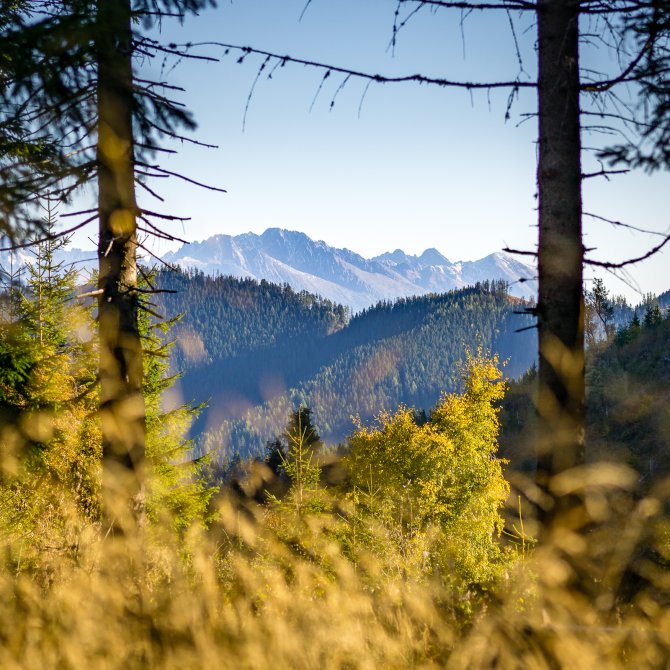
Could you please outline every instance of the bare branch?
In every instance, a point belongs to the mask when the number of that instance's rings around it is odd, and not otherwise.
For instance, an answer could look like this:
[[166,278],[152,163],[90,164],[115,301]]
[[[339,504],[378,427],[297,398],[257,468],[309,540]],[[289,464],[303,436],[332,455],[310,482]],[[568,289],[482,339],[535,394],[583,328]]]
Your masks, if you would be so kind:
[[147,192],[153,197],[162,202],[166,200],[147,185],[138,178],[136,178],[135,181],[136,184]]
[[169,269],[175,273],[178,269],[178,268],[169,264],[168,262],[158,256],[149,249],[141,242],[136,240],[136,247],[141,248],[161,264],[162,264]]
[[162,219],[172,221],[186,222],[191,220],[191,217],[183,217],[175,215],[168,215],[155,212],[142,208],[141,213],[144,215],[151,216]]
[[164,169],[157,165],[152,165],[136,161],[135,164],[145,168],[153,170],[161,174],[158,175],[153,175],[147,174],[147,176],[166,176],[164,177],[172,176],[187,182],[201,187],[210,190],[223,193],[228,193],[225,189],[205,184],[192,179],[181,174]]
[[98,211],[98,209],[96,208],[92,208],[90,209],[82,210],[74,212],[71,212],[63,214],[59,214],[60,218],[72,217],[81,215],[86,214],[90,214]]
[[640,51],[637,55],[621,73],[615,78],[595,83],[581,85],[581,91],[592,92],[603,92],[608,90],[618,84],[629,81],[628,77],[641,61],[644,56],[651,48],[653,44],[654,38],[650,37],[645,43]]
[[588,216],[591,218],[610,224],[617,227],[620,227],[645,234],[654,235],[666,238],[666,233],[664,233],[657,231],[641,228],[615,220],[610,219],[602,216],[587,212],[583,212],[584,216]]
[[537,252],[525,250],[519,250],[505,247],[503,250],[504,252],[512,254],[529,256],[536,257],[537,257]]
[[480,10],[533,11],[537,11],[537,5],[533,2],[522,0],[502,0],[498,3],[488,2],[483,3],[464,1],[432,0],[398,0],[399,4],[418,4],[438,7],[447,9],[476,10]]
[[338,73],[380,84],[409,82],[434,85],[442,87],[462,88],[467,90],[509,88],[536,88],[536,82],[518,80],[489,82],[476,82],[460,81],[441,78],[428,77],[420,74],[396,76],[391,76],[379,74],[373,74],[362,71],[326,64],[315,61],[293,57],[250,47],[217,42],[201,42],[192,46],[218,46],[230,51],[237,51],[242,53],[241,60],[251,54],[273,59],[277,59],[282,67],[290,63]]
[[253,83],[250,90],[246,101],[245,108],[243,116],[243,121],[242,128],[244,132],[246,125],[246,121],[248,112],[253,95],[257,84],[263,72],[270,61],[272,57],[268,56],[263,62],[259,68]]
[[147,294],[176,294],[180,291],[173,289],[162,289],[152,288],[146,289],[138,287],[136,290],[138,293]]
[[161,230],[155,226],[151,225],[149,221],[142,217],[140,217],[151,229],[143,227],[139,225],[137,226],[137,230],[151,236],[168,241],[176,241],[180,242],[184,244],[188,244],[188,241]]
[[616,174],[626,174],[630,172],[630,169],[625,169],[609,170],[604,168],[599,171],[590,173],[582,173],[581,178],[584,179],[592,178],[602,176],[608,179],[609,175]]
[[585,259],[585,264],[608,269],[620,269],[640,262],[649,258],[657,253],[667,245],[670,241],[670,235],[666,235],[664,240],[644,254],[638,257],[630,259],[617,263],[602,261],[598,261],[590,259]]
[[77,300],[78,299],[82,299],[92,297],[97,297],[104,294],[104,289],[98,289],[89,292],[83,293],[76,295]]
[[154,40],[153,41],[145,37],[141,44],[158,52],[176,56],[180,58],[186,58],[196,60],[202,60],[212,62],[218,62],[217,58],[209,56],[204,56],[190,53],[189,49],[196,45],[189,43],[179,45],[174,43],[169,44],[167,47]]
[[142,122],[153,128],[160,133],[165,136],[182,141],[183,142],[202,147],[215,149],[219,146],[200,142],[191,138],[178,134],[168,128],[158,125],[146,117],[142,117]]

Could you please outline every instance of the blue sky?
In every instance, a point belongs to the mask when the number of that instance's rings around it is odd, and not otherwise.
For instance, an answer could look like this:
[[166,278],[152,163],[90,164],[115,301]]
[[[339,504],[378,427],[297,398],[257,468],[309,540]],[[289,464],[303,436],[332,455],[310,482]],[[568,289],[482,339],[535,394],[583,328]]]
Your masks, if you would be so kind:
[[[504,120],[508,91],[470,93],[411,84],[371,86],[363,98],[365,83],[353,80],[339,93],[333,110],[329,104],[342,78],[331,76],[314,102],[323,73],[300,66],[288,66],[258,80],[244,120],[247,99],[263,58],[251,55],[240,65],[233,54],[216,63],[181,62],[170,75],[170,80],[188,89],[182,98],[194,112],[199,123],[196,138],[219,146],[211,150],[180,145],[180,155],[164,160],[164,166],[227,189],[225,196],[175,182],[162,186],[166,201],[162,210],[192,216],[192,222],[173,231],[195,241],[217,233],[261,232],[272,225],[302,231],[314,238],[370,256],[399,247],[412,254],[435,246],[451,260],[472,260],[508,246],[531,249],[536,241],[535,160],[536,122],[532,118],[518,125],[536,107],[532,91],[524,92],[513,105],[510,120]],[[163,37],[174,42],[229,42],[385,74],[423,74],[462,80],[490,81],[514,79],[520,69],[508,18],[504,12],[479,13],[468,18],[461,29],[459,12],[421,12],[399,34],[395,54],[388,49],[396,3],[389,0],[313,0],[300,21],[305,0],[221,0],[219,7],[187,20],[183,26],[165,23]],[[641,173],[585,183],[585,210],[643,227],[667,231],[668,174],[649,177]],[[643,252],[656,241],[585,219],[585,246],[597,248],[597,257],[618,260]],[[645,292],[670,289],[667,252],[632,269],[628,280]],[[516,30],[527,78],[534,78],[533,26],[522,20]],[[600,272],[612,290],[639,298],[626,284]],[[600,53],[584,55],[601,69],[618,68]],[[211,45],[197,52],[222,58],[223,49]],[[585,145],[603,140],[586,136]]]

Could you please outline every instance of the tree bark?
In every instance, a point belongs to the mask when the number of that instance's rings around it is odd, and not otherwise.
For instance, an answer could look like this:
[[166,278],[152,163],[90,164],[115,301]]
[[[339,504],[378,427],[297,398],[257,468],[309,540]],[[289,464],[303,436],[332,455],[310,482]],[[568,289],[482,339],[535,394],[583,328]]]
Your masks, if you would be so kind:
[[[538,0],[538,44],[539,160],[538,164],[539,228],[538,264],[539,268],[538,326],[539,338],[539,376],[538,407],[540,426],[538,440],[537,483],[547,491],[552,477],[584,462],[585,403],[584,374],[583,246],[582,237],[579,47],[579,0]],[[558,499],[553,509],[547,513],[549,519],[558,514],[563,503]]]
[[142,489],[142,476],[145,454],[145,409],[142,391],[142,349],[138,326],[138,306],[136,251],[137,247],[136,204],[134,180],[133,90],[131,12],[129,0],[98,0],[97,10],[98,70],[97,94],[98,120],[97,154],[98,172],[99,239],[98,246],[99,270],[99,316],[101,407],[103,442],[103,498],[106,505],[119,493],[118,499],[139,499]]

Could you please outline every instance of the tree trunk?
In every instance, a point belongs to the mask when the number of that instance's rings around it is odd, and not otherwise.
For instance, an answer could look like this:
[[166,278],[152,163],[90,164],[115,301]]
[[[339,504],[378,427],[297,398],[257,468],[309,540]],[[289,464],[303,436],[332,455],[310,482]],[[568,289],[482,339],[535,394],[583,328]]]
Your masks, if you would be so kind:
[[131,14],[129,0],[99,0],[97,8],[98,70],[97,102],[98,108],[98,142],[97,146],[99,226],[99,316],[101,407],[103,442],[103,496],[105,505],[110,505],[113,500],[140,500],[145,452],[145,409],[142,391],[142,349],[138,326],[136,198],[134,184],[133,92]]
[[[538,318],[539,340],[539,388],[538,405],[540,432],[538,442],[537,483],[547,491],[550,478],[584,462],[585,402],[584,379],[584,322],[582,269],[583,265],[581,180],[579,45],[579,0],[538,0],[538,34],[539,56],[538,87],[539,109],[539,153],[538,176],[539,210],[539,245],[538,249],[539,281]],[[547,519],[554,518],[565,501],[557,500],[553,511],[548,512]]]

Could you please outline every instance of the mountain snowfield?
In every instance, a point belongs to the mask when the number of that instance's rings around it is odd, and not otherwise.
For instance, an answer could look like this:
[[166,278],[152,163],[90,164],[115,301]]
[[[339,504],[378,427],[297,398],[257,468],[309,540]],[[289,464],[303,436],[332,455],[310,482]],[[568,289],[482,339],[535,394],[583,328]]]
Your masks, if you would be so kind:
[[[418,256],[407,254],[400,249],[369,259],[347,249],[337,249],[321,241],[314,241],[304,233],[276,228],[270,228],[260,235],[249,233],[233,236],[221,234],[183,246],[176,251],[165,254],[163,258],[167,263],[186,269],[196,269],[208,275],[230,275],[235,277],[261,279],[280,284],[287,283],[296,291],[304,290],[350,307],[354,313],[375,304],[379,301],[411,296],[445,292],[486,280],[504,279],[510,283],[510,292],[519,297],[533,297],[536,293],[535,269],[503,252],[493,253],[479,260],[453,262],[432,247]],[[83,270],[97,268],[96,252],[72,248],[58,254],[57,259]],[[6,273],[34,259],[27,249],[12,254],[0,252],[0,265]]]
[[271,227],[260,235],[249,233],[236,236],[217,235],[200,242],[191,243],[165,255],[163,260],[186,269],[193,268],[210,275],[218,274],[261,279],[281,284],[286,283],[296,290],[304,290],[351,307],[353,311],[359,311],[380,301],[435,292],[440,293],[486,280],[503,279],[509,281],[511,293],[519,297],[533,297],[536,292],[535,269],[503,252],[493,253],[478,261],[452,262],[434,248],[428,249],[418,256],[409,255],[399,249],[367,260],[351,250],[334,248],[322,241],[314,241],[304,233]]

